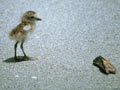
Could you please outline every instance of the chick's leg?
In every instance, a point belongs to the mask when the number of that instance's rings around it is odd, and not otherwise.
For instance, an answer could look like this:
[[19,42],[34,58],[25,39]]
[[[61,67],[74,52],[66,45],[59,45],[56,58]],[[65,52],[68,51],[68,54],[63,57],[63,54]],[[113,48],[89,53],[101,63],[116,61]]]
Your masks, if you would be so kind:
[[14,58],[16,61],[17,59],[16,51],[17,49],[17,44],[20,42],[17,41],[14,46],[14,52],[15,50],[14,55],[15,53]]
[[25,58],[26,57],[27,57],[23,47],[24,41],[21,43],[21,48]]
[[24,41],[22,41],[21,46],[22,51],[24,55],[23,59],[26,60],[30,59],[26,54],[23,47]]

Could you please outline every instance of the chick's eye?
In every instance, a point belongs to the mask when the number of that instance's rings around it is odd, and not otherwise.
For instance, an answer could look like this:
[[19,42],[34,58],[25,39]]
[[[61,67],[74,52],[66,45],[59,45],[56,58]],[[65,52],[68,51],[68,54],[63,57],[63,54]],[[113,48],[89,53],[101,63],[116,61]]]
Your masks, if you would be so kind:
[[31,18],[34,18],[32,15]]

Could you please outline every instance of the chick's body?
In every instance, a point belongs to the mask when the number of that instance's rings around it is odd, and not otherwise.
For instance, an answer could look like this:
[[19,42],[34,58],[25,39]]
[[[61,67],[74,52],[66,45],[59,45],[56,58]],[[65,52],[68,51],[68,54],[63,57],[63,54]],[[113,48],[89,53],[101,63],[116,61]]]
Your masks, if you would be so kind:
[[[21,42],[21,41],[25,41],[27,37],[27,35],[29,32],[33,32],[34,28],[33,30],[33,25],[29,23],[22,23],[20,24],[16,27],[10,32],[9,36],[11,40],[15,40]],[[29,29],[30,30],[26,30],[25,27],[28,27]]]

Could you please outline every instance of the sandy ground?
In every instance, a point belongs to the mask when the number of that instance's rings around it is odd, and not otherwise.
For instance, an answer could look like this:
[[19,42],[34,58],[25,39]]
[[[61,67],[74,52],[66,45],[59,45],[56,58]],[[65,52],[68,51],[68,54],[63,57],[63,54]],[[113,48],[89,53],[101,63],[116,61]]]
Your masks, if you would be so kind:
[[[0,0],[0,90],[120,90],[120,40],[120,0]],[[14,56],[14,41],[9,40],[8,34],[16,25],[20,23],[20,18],[24,12],[28,10],[33,10],[37,12],[38,16],[42,18],[42,21],[36,23],[36,28],[33,34],[30,34],[28,40],[24,43],[25,50],[28,56],[38,57],[40,59],[33,61],[11,62],[5,62],[5,60]],[[111,74],[109,75],[105,75],[99,71],[99,69],[92,65],[93,59],[100,55],[110,60],[111,63],[116,67],[117,71],[116,75]],[[17,51],[19,56],[23,55],[21,50],[19,47]]]

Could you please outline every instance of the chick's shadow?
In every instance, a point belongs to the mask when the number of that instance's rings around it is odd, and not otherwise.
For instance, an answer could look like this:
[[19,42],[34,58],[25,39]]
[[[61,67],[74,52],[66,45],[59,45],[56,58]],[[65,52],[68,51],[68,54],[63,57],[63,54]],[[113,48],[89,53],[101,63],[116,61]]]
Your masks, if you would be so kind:
[[14,63],[18,62],[27,61],[23,59],[23,56],[17,56],[18,60],[17,62],[14,58],[14,57],[7,58],[6,60],[3,60],[3,62],[10,63]]

